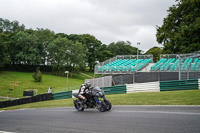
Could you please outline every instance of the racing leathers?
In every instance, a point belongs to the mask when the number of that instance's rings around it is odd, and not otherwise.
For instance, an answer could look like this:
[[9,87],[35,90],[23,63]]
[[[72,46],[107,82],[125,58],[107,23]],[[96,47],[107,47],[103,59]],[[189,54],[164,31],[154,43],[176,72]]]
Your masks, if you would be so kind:
[[79,96],[78,94],[79,98],[81,98],[85,103],[87,101],[86,97],[83,95],[87,89],[90,89],[88,88],[87,88],[85,84],[82,84],[79,90]]

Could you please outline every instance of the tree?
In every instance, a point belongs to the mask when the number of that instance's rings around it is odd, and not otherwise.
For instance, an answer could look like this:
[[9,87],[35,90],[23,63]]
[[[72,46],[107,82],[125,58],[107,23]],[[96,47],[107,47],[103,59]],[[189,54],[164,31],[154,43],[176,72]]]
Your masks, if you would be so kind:
[[42,80],[42,74],[39,67],[35,70],[37,71],[32,75],[33,79],[37,82],[41,82]]
[[96,64],[97,64],[98,58],[98,53],[102,43],[100,43],[102,42],[98,40],[93,36],[88,34],[84,34],[83,36],[84,42],[85,45],[86,43],[86,50],[87,62],[90,69],[89,70],[89,71],[93,71]]
[[12,22],[6,19],[4,19],[0,18],[0,33],[7,33],[5,34],[12,33],[16,33],[20,31],[24,31],[25,30],[25,26],[22,24],[21,26],[18,21],[12,21]]
[[[125,41],[119,41],[115,43],[114,42],[108,45],[107,49],[112,53],[112,56],[121,55],[136,55],[137,53],[137,48],[131,46],[131,43],[129,41],[123,42]],[[141,53],[141,50],[139,50],[139,53]]]
[[168,13],[169,13],[167,17],[163,19],[163,24],[161,27],[157,26],[157,33],[156,35],[158,43],[164,45],[164,50],[163,48],[164,53],[185,53],[192,52],[200,50],[200,4],[199,0],[177,0],[177,4],[169,8]]
[[59,76],[60,74],[60,73],[64,68],[64,67],[68,65],[69,61],[70,48],[72,43],[71,41],[66,38],[63,38],[59,36],[50,43],[48,48],[50,60],[51,62],[52,67],[53,65],[54,71],[55,69],[58,73]]
[[162,49],[158,47],[152,47],[154,48],[150,48],[145,54],[152,54],[153,56],[153,61],[156,62],[160,59],[160,54],[162,53]]
[[17,63],[18,64],[35,65],[39,65],[41,63],[41,59],[40,46],[38,42],[38,39],[36,35],[34,30],[29,29],[29,30],[18,32],[16,35],[16,42],[14,46],[15,52],[16,50],[15,56]]
[[7,45],[8,35],[3,33],[2,33],[0,33],[0,67],[3,67],[8,61]]
[[49,53],[48,48],[50,43],[54,40],[55,34],[54,32],[49,30],[50,29],[41,29],[37,28],[37,31],[36,29],[35,34],[38,39],[38,49],[41,56],[41,63],[44,65],[49,65]]
[[110,52],[107,48],[107,45],[104,44],[100,46],[97,56],[98,61],[101,62],[102,62],[111,58],[112,56],[111,50]]
[[101,59],[99,52],[102,44],[101,41],[98,40],[93,36],[89,34],[87,34],[79,35],[73,34],[68,36],[69,39],[75,42],[77,41],[81,43],[82,43],[82,46],[83,44],[85,48],[84,52],[85,50],[88,65],[89,67],[89,71],[93,71],[94,70],[94,66],[96,65],[99,60],[100,57]]
[[[1,32],[0,36],[1,40],[0,38],[1,43],[0,41],[1,49],[1,55],[2,53],[1,57],[5,59],[1,59],[3,60],[1,61],[5,63],[0,63],[1,64],[3,64],[8,63],[9,59],[14,65],[15,61],[15,52],[16,52],[15,48],[16,38],[16,34],[21,31],[24,31],[25,30],[25,26],[22,24],[21,26],[18,21],[12,21],[12,22],[6,19],[4,19],[0,18],[0,34]],[[6,60],[8,61],[5,61]]]
[[74,42],[76,43],[72,43],[72,44],[69,48],[69,59],[70,63],[68,67],[71,69],[71,72],[75,71],[75,67],[77,67],[79,69],[83,70],[85,69],[85,65],[87,60],[85,50],[84,52],[85,48],[80,42]]

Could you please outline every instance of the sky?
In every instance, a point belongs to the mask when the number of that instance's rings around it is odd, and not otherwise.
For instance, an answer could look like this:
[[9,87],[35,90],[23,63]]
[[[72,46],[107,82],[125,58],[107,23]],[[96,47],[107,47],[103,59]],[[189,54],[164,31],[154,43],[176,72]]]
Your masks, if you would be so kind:
[[[0,0],[0,18],[7,19],[11,21],[17,20],[18,21],[26,26],[26,28],[30,28],[34,29],[39,28],[50,29],[56,33],[75,34],[89,34],[93,35],[104,44],[109,44],[113,42],[122,41],[130,41],[132,46],[137,47],[142,50],[145,51],[155,46],[161,47],[163,46],[156,42],[156,26],[162,26],[163,20],[167,15],[167,11],[169,7],[175,4],[175,0]],[[140,41],[140,45],[136,44]]]

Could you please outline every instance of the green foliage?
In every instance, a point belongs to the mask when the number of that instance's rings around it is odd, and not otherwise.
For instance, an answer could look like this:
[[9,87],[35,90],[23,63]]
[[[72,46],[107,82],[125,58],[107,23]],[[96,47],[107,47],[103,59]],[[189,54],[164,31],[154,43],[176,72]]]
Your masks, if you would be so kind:
[[[119,41],[115,43],[114,42],[108,45],[107,49],[112,53],[112,56],[121,55],[136,55],[137,53],[137,48],[130,45],[132,44],[128,41],[124,42],[125,41]],[[140,49],[139,52],[140,53],[141,53]]]
[[107,49],[107,45],[104,44],[100,46],[102,47],[99,48],[98,54],[97,52],[97,57],[99,62],[102,62],[111,58],[112,56],[113,58],[113,56],[112,52]]
[[163,19],[163,24],[161,27],[157,26],[157,33],[156,35],[158,43],[164,45],[164,49],[163,49],[165,53],[185,53],[192,52],[200,50],[200,1],[198,0],[191,0],[193,1],[187,0],[177,0],[177,4],[169,8],[168,13],[169,13],[167,17]]
[[[10,20],[0,18],[0,67],[5,65],[14,66],[10,68],[14,68],[16,66],[48,66],[53,67],[53,71],[58,75],[64,76],[64,71],[69,70],[72,77],[72,73],[86,70],[89,66],[89,71],[93,71],[95,66],[98,62],[102,62],[116,55],[129,55],[137,53],[137,48],[131,46],[131,43],[129,42],[120,41],[116,43],[112,43],[109,45],[102,44],[102,42],[95,38],[95,36],[88,34],[84,34],[80,35],[74,34],[68,35],[64,33],[59,33],[55,34],[54,32],[47,29],[37,28],[36,30],[30,29],[26,29],[24,25],[20,25],[18,21],[8,21]],[[32,72],[34,67],[30,67]]]
[[0,18],[0,33],[6,33],[4,34],[11,33],[15,33],[21,31],[22,31],[26,28],[25,27],[24,25],[20,25],[18,21],[14,21],[12,22],[7,19],[4,19]]
[[52,66],[53,64],[54,70],[55,70],[59,72],[63,69],[64,69],[64,66],[67,60],[69,60],[69,55],[70,51],[69,48],[71,45],[71,41],[70,41],[66,38],[65,38],[58,36],[57,38],[52,41],[49,45],[48,49],[50,56]]
[[86,59],[86,53],[84,52],[85,48],[82,44],[83,43],[77,42],[73,43],[72,44],[69,48],[69,59],[70,63],[69,66],[71,66],[71,71],[72,73],[75,69],[75,65],[77,68],[77,65],[80,69],[84,70],[85,69],[85,65],[87,60]]
[[153,61],[156,62],[159,60],[160,60],[160,54],[162,53],[162,49],[158,47],[152,47],[154,48],[150,48],[145,54],[153,54]]
[[8,38],[9,37],[5,34],[3,33],[0,33],[0,67],[4,66],[9,60],[8,61],[7,50],[7,45],[6,41]]
[[42,80],[42,74],[39,68],[37,68],[36,71],[32,76],[36,82],[41,82]]

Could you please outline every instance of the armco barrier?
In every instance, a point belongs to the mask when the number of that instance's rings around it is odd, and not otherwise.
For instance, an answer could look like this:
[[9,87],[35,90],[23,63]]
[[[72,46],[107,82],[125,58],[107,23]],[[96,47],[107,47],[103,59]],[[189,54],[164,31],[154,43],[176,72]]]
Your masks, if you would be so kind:
[[66,91],[68,92],[55,93],[53,95],[53,100],[61,99],[72,98],[72,91]]
[[160,92],[160,89],[159,82],[148,82],[146,83],[140,83],[130,84],[126,84],[127,93],[143,92]]
[[126,86],[124,85],[119,85],[119,86],[105,87],[103,89],[106,95],[113,94],[121,94],[126,93]]
[[187,80],[181,80],[165,81],[160,81],[160,91],[168,91],[181,90],[185,90],[198,89],[199,87],[198,83],[198,79],[191,79]]
[[8,107],[13,106],[24,104],[35,102],[50,100],[54,99],[53,98],[53,95],[50,93],[46,93],[48,94],[42,94],[27,98],[24,98],[13,100],[0,102],[0,108]]

